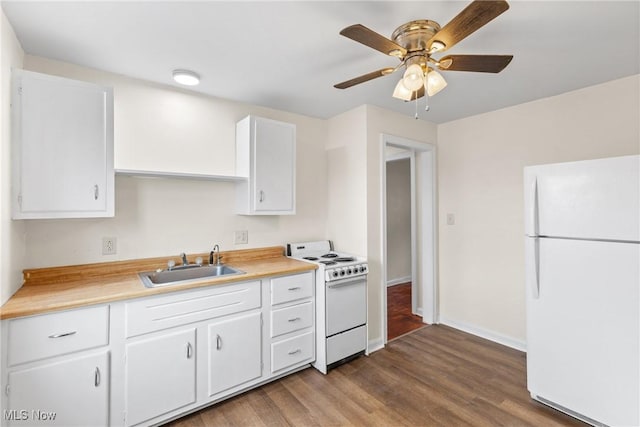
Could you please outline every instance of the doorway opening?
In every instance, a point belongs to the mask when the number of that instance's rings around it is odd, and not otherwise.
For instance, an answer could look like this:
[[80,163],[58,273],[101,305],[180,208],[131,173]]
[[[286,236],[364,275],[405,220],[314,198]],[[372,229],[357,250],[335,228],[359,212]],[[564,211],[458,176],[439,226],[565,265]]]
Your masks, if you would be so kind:
[[381,236],[383,255],[382,271],[383,329],[385,343],[390,340],[428,324],[436,323],[437,306],[436,283],[436,254],[435,147],[429,144],[389,135],[382,134],[381,138],[382,180],[382,230]]

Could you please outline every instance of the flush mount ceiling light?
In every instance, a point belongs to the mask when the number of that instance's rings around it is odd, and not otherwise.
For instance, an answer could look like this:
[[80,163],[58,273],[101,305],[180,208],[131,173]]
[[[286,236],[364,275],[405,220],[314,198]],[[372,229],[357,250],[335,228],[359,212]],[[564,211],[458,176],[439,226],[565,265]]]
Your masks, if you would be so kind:
[[449,55],[436,59],[432,55],[444,52],[506,11],[510,7],[505,0],[475,0],[443,27],[433,20],[418,20],[407,22],[396,29],[389,39],[360,24],[356,24],[343,29],[339,34],[363,44],[384,54],[398,58],[401,62],[394,68],[384,68],[334,85],[335,88],[344,89],[380,77],[390,74],[405,66],[405,73],[396,86],[392,96],[406,101],[434,95],[444,88],[447,84],[442,75],[436,71],[459,71],[491,73],[499,73],[511,62],[513,55]]
[[200,81],[200,76],[196,73],[192,71],[186,70],[173,70],[173,79],[178,83],[183,85],[192,86],[198,85]]

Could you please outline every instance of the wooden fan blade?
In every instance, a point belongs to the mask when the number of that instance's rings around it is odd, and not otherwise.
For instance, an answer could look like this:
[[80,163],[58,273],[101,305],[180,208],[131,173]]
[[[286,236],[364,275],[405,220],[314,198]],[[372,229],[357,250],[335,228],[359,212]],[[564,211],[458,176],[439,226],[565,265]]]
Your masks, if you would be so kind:
[[430,49],[434,41],[440,41],[445,46],[437,51],[443,51],[449,49],[456,44],[507,10],[509,6],[507,2],[503,0],[494,1],[486,0],[476,0],[470,4],[439,31],[428,41],[427,45]]
[[335,88],[341,89],[345,89],[367,81],[390,74],[396,69],[393,68],[384,68],[346,81],[334,85]]
[[402,58],[406,55],[407,51],[401,46],[381,35],[360,24],[356,24],[345,28],[339,33],[344,36],[381,52],[385,54],[397,57]]
[[511,61],[513,57],[512,55],[449,55],[440,59],[438,67],[440,70],[451,71],[467,71],[493,73],[498,73],[504,69]]

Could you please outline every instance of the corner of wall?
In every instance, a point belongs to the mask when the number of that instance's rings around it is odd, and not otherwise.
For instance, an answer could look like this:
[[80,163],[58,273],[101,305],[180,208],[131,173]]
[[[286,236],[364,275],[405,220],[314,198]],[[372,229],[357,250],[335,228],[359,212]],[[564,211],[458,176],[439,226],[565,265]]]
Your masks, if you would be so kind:
[[0,62],[1,87],[0,94],[0,234],[0,304],[4,304],[22,285],[22,271],[25,262],[24,223],[20,221],[12,221],[11,216],[11,143],[10,118],[11,68],[23,68],[24,52],[10,23],[2,10],[0,18],[1,57]]

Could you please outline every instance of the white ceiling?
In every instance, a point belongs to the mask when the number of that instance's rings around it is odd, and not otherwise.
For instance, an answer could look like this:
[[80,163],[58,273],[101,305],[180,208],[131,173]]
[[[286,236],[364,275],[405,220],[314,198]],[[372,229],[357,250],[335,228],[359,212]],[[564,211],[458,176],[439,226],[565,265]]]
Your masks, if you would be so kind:
[[[432,19],[444,26],[470,2],[444,1],[292,2],[174,2],[158,1],[66,2],[2,1],[2,7],[26,53],[55,59],[169,85],[176,85],[171,78],[172,70],[178,68],[194,70],[202,76],[202,82],[195,90],[209,95],[321,118],[328,118],[366,103],[410,115],[414,115],[415,105],[392,98],[391,94],[400,74],[384,77],[344,90],[333,89],[333,84],[382,68],[397,65],[397,60],[339,35],[340,29],[355,23],[360,23],[387,37],[401,24],[414,19]],[[443,71],[449,86],[430,100],[431,111],[424,113],[424,103],[420,104],[420,119],[440,123],[558,94],[622,77],[640,73],[640,1],[516,1],[510,1],[510,9],[447,52],[451,54],[514,54],[514,60],[499,74]]]

